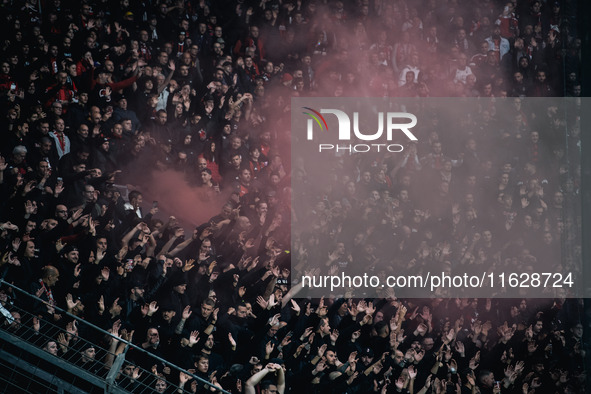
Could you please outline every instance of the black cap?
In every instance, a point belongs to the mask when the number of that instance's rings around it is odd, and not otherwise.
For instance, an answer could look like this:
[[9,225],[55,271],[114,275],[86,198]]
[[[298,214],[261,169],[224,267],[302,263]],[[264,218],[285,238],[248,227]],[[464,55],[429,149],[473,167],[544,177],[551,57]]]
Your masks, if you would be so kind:
[[171,287],[173,287],[185,284],[188,282],[185,274],[181,272],[175,272],[170,278],[170,282]]
[[73,251],[78,251],[78,248],[76,246],[72,245],[66,245],[62,250],[62,254],[65,255]]
[[144,282],[140,280],[133,280],[135,281],[131,282],[131,289],[136,288],[138,288],[143,289],[145,286]]
[[280,358],[273,358],[269,360],[269,363],[273,363],[275,364],[282,365],[284,364],[284,360]]
[[95,347],[93,343],[91,342],[85,341],[81,347],[80,346],[80,351],[83,352],[87,350],[88,349],[93,348]]
[[170,303],[164,303],[160,305],[159,304],[159,309],[161,312],[170,311],[174,311],[176,310],[174,306]]
[[363,350],[361,354],[362,357],[365,356],[372,358],[374,357],[374,353],[372,349],[368,347]]

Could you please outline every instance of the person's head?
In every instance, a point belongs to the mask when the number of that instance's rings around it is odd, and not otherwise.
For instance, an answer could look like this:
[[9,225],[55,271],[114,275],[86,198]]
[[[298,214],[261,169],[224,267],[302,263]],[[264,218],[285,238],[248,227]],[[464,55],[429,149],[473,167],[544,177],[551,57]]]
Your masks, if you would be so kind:
[[501,32],[501,30],[500,26],[501,25],[495,24],[492,29],[492,36],[495,37],[499,37]]
[[83,349],[80,353],[81,357],[81,361],[84,363],[92,362],[95,360],[96,354],[96,349],[92,346],[85,346],[84,351]]
[[554,197],[553,200],[555,205],[558,206],[562,206],[562,205],[564,201],[564,195],[561,191],[557,191],[554,193]]
[[[29,219],[25,221],[24,232],[26,234],[30,234],[37,226],[37,222],[31,219]],[[26,203],[31,202],[32,206],[35,211],[34,211],[36,214],[37,207],[37,203],[34,199],[33,201],[29,200]]]
[[59,220],[67,220],[68,216],[68,211],[67,206],[66,206],[62,204],[58,204],[55,209],[55,217]]
[[27,135],[29,132],[29,125],[27,121],[21,120],[16,123],[16,130],[18,135],[23,137]]
[[143,201],[143,197],[141,193],[139,191],[135,190],[130,192],[128,196],[129,199],[129,203],[136,209],[141,205]]
[[582,87],[581,83],[575,83],[572,88],[572,96],[576,97],[580,97],[582,92]]
[[34,241],[30,240],[29,240],[25,243],[25,247],[23,252],[23,256],[30,259],[35,257],[35,245]]
[[208,298],[202,302],[201,305],[201,314],[204,319],[209,319],[215,307],[215,302],[212,298]]
[[241,170],[239,177],[240,182],[244,184],[248,184],[251,180],[251,170],[247,168],[245,168]]
[[159,65],[164,66],[168,63],[169,55],[166,51],[161,51],[158,55],[158,57],[157,57]]
[[42,141],[42,145],[43,151],[48,152],[50,151],[48,150],[45,151],[45,143],[49,141],[50,145],[49,149],[50,149],[52,145],[51,140],[46,136],[49,134],[50,130],[50,126],[48,121],[44,120],[40,120],[37,124],[37,130],[40,134],[44,136],[41,140]]
[[370,348],[365,348],[361,354],[360,359],[362,363],[364,366],[368,366],[373,362],[374,358],[374,353],[372,349]]
[[322,335],[330,334],[331,329],[328,318],[322,318],[318,324],[318,332]]
[[170,322],[175,317],[176,313],[173,308],[169,307],[163,307],[162,310],[162,319],[167,322]]
[[428,336],[427,336],[423,338],[422,342],[422,346],[426,351],[430,351],[433,347],[435,342],[433,338]]
[[66,124],[63,119],[57,117],[53,123],[53,127],[54,131],[60,132],[60,133],[64,131],[66,128]]
[[236,169],[239,169],[241,166],[242,161],[242,157],[241,155],[237,153],[232,156],[231,161],[232,166]]
[[74,265],[78,263],[79,257],[79,253],[78,249],[74,247],[71,247],[65,251],[64,256],[65,260],[70,263],[74,264]]
[[181,57],[181,64],[184,66],[190,67],[192,64],[192,57],[190,52],[184,52]]
[[49,287],[52,287],[58,282],[59,278],[59,271],[53,266],[49,265],[44,267],[43,267],[41,271],[41,278],[45,284]]
[[212,172],[210,169],[206,168],[200,171],[201,180],[204,185],[209,185],[212,179]]
[[214,72],[214,80],[218,82],[222,82],[224,79],[224,72],[223,68],[217,68]]
[[121,372],[125,375],[130,377],[133,375],[134,371],[137,368],[132,364],[126,363],[122,369],[121,368]]
[[42,160],[38,162],[37,166],[37,170],[39,174],[39,175],[44,176],[49,175],[51,172],[49,163],[45,160]]
[[278,324],[270,326],[267,332],[267,335],[270,337],[275,337],[278,331],[281,327],[281,324]]
[[258,26],[251,26],[250,29],[250,36],[255,39],[258,38],[259,34],[259,30]]
[[57,220],[52,218],[50,218],[43,220],[43,222],[41,224],[41,229],[48,232],[48,231],[52,231],[58,224],[58,222]]
[[209,357],[206,355],[200,355],[195,363],[195,367],[196,367],[198,372],[203,373],[207,373],[209,369]]
[[56,342],[57,341],[50,340],[43,346],[43,350],[55,356],[59,355],[58,354],[58,346]]
[[207,169],[207,161],[205,158],[201,157],[200,156],[197,160],[197,167],[199,171],[203,171],[203,170]]
[[222,44],[218,42],[214,42],[213,47],[214,53],[218,56],[222,56],[223,54],[223,48]]
[[269,212],[268,211],[268,204],[266,201],[262,200],[258,202],[256,208],[257,213],[261,214]]
[[181,282],[183,283],[178,283],[177,285],[173,286],[173,291],[181,295],[185,293],[186,291],[187,285],[186,281]]
[[331,348],[330,348],[325,351],[324,359],[325,357],[325,363],[329,366],[334,366],[337,360],[337,354],[335,349]]
[[215,344],[214,338],[213,334],[209,334],[206,339],[205,343],[204,344],[204,348],[210,351],[212,350]]
[[487,388],[492,388],[494,383],[494,373],[488,370],[482,370],[479,375],[478,380],[482,386],[486,387]]
[[147,330],[146,342],[147,342],[152,346],[156,346],[158,345],[160,341],[159,332],[157,328],[153,327]]
[[[48,156],[52,149],[53,145],[52,140],[47,137],[42,137],[40,141],[40,145],[39,149],[40,153],[44,156]],[[47,130],[49,130],[49,127],[47,123]]]
[[207,255],[211,253],[212,248],[212,244],[210,239],[208,238],[204,238],[200,246],[200,250],[199,251]]
[[162,379],[157,379],[155,383],[155,384],[154,388],[157,393],[163,393],[167,390],[168,386],[166,380]]
[[413,84],[413,83],[415,79],[415,73],[412,71],[407,71],[405,75],[405,83],[408,85]]
[[11,69],[11,67],[9,62],[3,61],[0,65],[0,69],[3,75],[4,74],[9,74]]
[[168,116],[165,110],[159,110],[157,113],[157,121],[159,125],[165,125],[167,121]]
[[85,202],[94,202],[96,199],[95,189],[93,185],[88,184],[84,186],[83,197],[84,195]]
[[545,367],[544,362],[542,359],[537,359],[536,361],[535,359],[532,365],[533,372],[539,375],[539,374],[543,374],[544,372]]
[[578,322],[571,328],[571,332],[574,338],[578,340],[579,340],[582,338],[583,334],[583,327],[582,323]]
[[270,381],[263,381],[261,384],[261,394],[275,394],[279,393],[277,385]]
[[135,283],[130,289],[129,292],[129,298],[133,300],[141,300],[143,297],[145,291],[143,285],[139,283]]
[[236,136],[232,136],[230,140],[231,148],[235,150],[240,149],[242,145],[242,140],[240,137]]
[[237,305],[236,312],[236,316],[241,319],[243,319],[247,317],[248,313],[248,309],[245,303],[240,303]]
[[12,151],[12,155],[14,163],[16,164],[20,164],[24,162],[26,158],[28,151],[26,147],[22,145],[17,145],[19,146],[14,147]]

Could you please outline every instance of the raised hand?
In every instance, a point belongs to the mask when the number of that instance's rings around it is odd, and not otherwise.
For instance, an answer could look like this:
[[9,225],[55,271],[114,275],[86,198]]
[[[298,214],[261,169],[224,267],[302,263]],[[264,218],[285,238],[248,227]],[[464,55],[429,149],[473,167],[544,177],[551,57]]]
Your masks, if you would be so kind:
[[102,294],[98,301],[98,310],[99,314],[102,314],[105,310],[104,297]]
[[189,346],[192,346],[196,344],[199,340],[199,332],[197,331],[192,331],[189,337]]
[[331,332],[330,336],[330,339],[332,343],[336,342],[339,336],[339,331],[336,329],[335,329]]
[[475,356],[470,359],[469,364],[469,368],[473,370],[476,370],[474,369],[478,368],[480,359],[480,351],[478,351],[475,355]]
[[275,347],[276,346],[272,343],[274,342],[269,341],[266,345],[265,347],[265,351],[267,356],[271,356],[270,355],[273,351]]
[[157,307],[157,303],[156,301],[152,301],[149,305],[148,303],[148,313],[147,311],[148,316],[151,316],[158,311],[159,307],[158,305]]
[[190,306],[191,305],[187,305],[183,310],[182,315],[182,319],[184,320],[188,320],[192,313]]
[[75,320],[73,320],[66,325],[66,332],[71,335],[73,336],[77,336],[78,334],[77,321]]
[[275,314],[270,320],[269,324],[272,326],[278,325],[279,323],[279,319],[281,315],[279,314]]
[[533,338],[533,328],[531,324],[526,330],[525,332],[525,336],[528,341],[531,341]]
[[460,341],[456,341],[455,345],[455,349],[457,353],[459,353],[463,358],[465,355],[465,349],[464,344]]
[[421,323],[417,326],[417,328],[416,330],[419,335],[424,336],[428,329],[428,328],[425,324]]
[[296,315],[299,315],[301,311],[301,309],[298,303],[293,299],[290,300],[292,306],[291,307],[292,310],[296,312]]
[[106,265],[101,271],[101,276],[103,280],[104,281],[108,281],[110,275],[110,271],[108,267]]
[[111,329],[111,332],[114,336],[119,338],[119,331],[121,327],[121,320],[118,320],[114,322]]
[[315,369],[317,372],[321,372],[325,370],[327,366],[326,366],[325,362],[321,360],[316,366]]
[[245,286],[241,286],[238,290],[238,294],[240,298],[243,298],[246,292],[246,288]]
[[67,352],[70,340],[66,337],[65,333],[60,333],[57,338],[57,342],[60,346],[61,349],[63,353]]
[[267,309],[268,303],[262,296],[258,296],[256,300],[257,304],[263,309]]
[[183,373],[185,372],[180,371],[179,374],[179,386],[182,387],[190,380],[190,375]]
[[237,344],[231,333],[228,333],[228,339],[232,347],[234,348],[238,345]]
[[414,360],[415,362],[419,362],[423,359],[425,354],[425,350],[423,349],[421,349],[421,350],[415,353]]
[[452,342],[455,337],[455,331],[452,327],[444,337],[444,341],[445,343],[449,343]]
[[272,309],[278,303],[275,301],[275,297],[274,294],[271,294],[269,298],[268,303],[267,309]]
[[72,294],[68,293],[66,297],[66,301],[68,310],[70,311],[76,307],[80,304],[80,300],[78,300],[75,302],[74,303]]

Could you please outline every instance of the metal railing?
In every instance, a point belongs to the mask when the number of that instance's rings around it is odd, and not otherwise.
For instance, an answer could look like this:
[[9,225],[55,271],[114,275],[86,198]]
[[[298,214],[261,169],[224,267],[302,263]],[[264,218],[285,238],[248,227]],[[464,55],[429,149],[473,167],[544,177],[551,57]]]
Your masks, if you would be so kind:
[[[66,330],[54,323],[46,320],[39,320],[25,307],[35,302],[46,303],[39,298],[1,279],[0,285],[12,288],[16,301],[3,307],[10,312],[20,315],[19,319],[6,319],[6,323],[0,327],[0,357],[2,369],[0,377],[8,387],[17,385],[22,379],[28,384],[40,385],[47,392],[66,392],[79,393],[103,389],[105,393],[153,393],[157,382],[167,392],[189,392],[190,382],[183,389],[169,381],[176,381],[181,372],[187,374],[193,380],[214,388],[220,393],[230,394],[226,391],[215,387],[212,383],[113,334],[58,307],[53,307],[68,323]],[[125,359],[128,349],[132,349],[144,360],[151,360],[146,365],[161,365],[171,372],[166,376],[147,370]],[[54,355],[44,348],[52,341],[58,345],[58,354]],[[90,341],[77,334],[84,331],[86,338],[103,338],[102,341]],[[94,355],[83,352],[90,347],[95,349]],[[18,386],[28,392],[34,391]],[[111,341],[117,341],[116,346]],[[114,347],[118,352],[113,352]]]

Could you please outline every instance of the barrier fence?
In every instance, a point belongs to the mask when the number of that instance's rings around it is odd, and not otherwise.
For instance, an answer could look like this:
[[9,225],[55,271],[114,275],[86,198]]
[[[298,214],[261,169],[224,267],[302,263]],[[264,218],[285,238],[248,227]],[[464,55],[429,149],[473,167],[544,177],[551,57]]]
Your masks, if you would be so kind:
[[[192,382],[198,382],[216,389],[218,393],[230,393],[214,386],[210,382],[151,353],[125,339],[54,306],[56,313],[60,313],[66,323],[65,328],[53,322],[41,319],[30,312],[29,306],[44,301],[9,283],[0,279],[0,285],[10,293],[6,303],[0,307],[4,320],[0,328],[0,388],[5,387],[1,392],[58,393],[82,393],[86,392],[123,393],[147,393],[160,392],[190,393]],[[148,370],[126,358],[130,349],[135,355],[134,360],[142,358],[142,365],[154,365],[160,368]],[[189,381],[182,388],[178,385],[180,373],[188,375]]]

